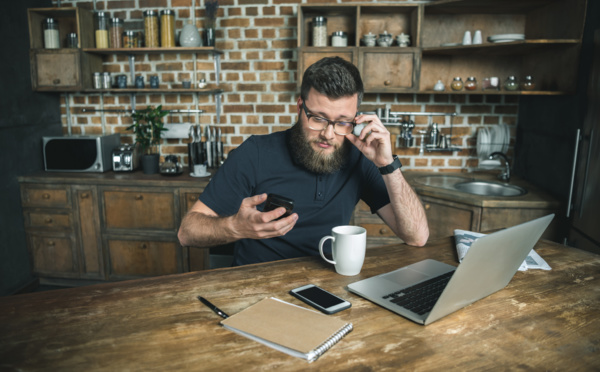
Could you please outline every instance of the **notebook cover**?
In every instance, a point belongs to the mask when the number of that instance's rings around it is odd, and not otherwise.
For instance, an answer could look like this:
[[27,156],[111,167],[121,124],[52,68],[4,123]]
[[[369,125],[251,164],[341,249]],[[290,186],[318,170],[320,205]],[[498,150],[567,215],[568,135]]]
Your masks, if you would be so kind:
[[315,359],[328,349],[352,329],[352,324],[333,317],[329,316],[273,298],[265,298],[259,302],[222,321],[222,325],[229,329],[291,355],[304,358],[310,361]]

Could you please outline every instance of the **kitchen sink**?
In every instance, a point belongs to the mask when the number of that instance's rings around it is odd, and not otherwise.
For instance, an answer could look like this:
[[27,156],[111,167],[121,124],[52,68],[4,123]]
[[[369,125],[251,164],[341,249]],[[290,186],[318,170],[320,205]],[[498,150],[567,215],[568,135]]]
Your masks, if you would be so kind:
[[528,191],[518,186],[486,181],[471,181],[454,184],[454,188],[459,191],[472,194],[487,196],[503,196],[507,197],[524,195]]

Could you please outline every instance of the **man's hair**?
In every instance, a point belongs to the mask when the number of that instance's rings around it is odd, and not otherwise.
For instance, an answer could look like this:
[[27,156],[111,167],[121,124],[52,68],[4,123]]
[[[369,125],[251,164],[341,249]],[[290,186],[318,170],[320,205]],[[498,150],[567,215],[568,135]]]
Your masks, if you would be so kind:
[[320,93],[325,95],[329,98],[336,99],[353,95],[358,94],[357,108],[361,104],[364,93],[364,87],[358,68],[351,63],[339,57],[328,57],[320,60],[310,66],[304,73],[301,86],[301,97],[304,101],[312,87]]

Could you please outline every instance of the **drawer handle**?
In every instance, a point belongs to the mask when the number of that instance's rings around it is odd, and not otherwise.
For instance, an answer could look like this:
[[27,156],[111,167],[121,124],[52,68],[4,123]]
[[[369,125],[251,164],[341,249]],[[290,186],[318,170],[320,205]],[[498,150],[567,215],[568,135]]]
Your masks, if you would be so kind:
[[82,193],[81,195],[81,199],[85,199],[89,198],[89,194],[86,192],[87,193]]
[[46,199],[50,199],[50,194],[46,193],[45,192],[42,196],[42,198],[48,200]]
[[384,227],[385,228],[381,228],[379,231],[380,235],[384,235],[388,234],[389,230],[388,232],[388,229]]
[[391,85],[391,81],[390,80],[386,80],[384,83],[385,86],[387,86]]
[[47,242],[48,247],[49,246],[53,246],[51,247],[55,246],[55,242],[50,240],[50,241]]
[[147,244],[146,243],[142,243],[140,246],[141,249],[147,249]]
[[139,194],[135,196],[135,200],[143,200],[143,195],[141,194]]
[[48,217],[45,219],[45,223],[48,224],[52,224],[53,220],[52,218]]
[[425,209],[428,210],[432,207],[431,206],[430,204],[425,204]]
[[194,201],[198,200],[198,197],[196,196],[189,196],[189,201],[193,202]]
[[53,82],[53,84],[57,85],[60,84],[60,79],[54,79]]

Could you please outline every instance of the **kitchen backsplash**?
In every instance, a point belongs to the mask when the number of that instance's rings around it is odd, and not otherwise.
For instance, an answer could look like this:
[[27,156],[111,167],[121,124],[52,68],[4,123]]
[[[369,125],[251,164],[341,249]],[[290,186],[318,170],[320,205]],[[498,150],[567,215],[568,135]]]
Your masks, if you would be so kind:
[[[160,105],[169,110],[202,109],[204,114],[176,114],[165,116],[165,124],[188,123],[220,127],[224,136],[225,152],[229,152],[253,134],[264,134],[287,129],[297,121],[296,102],[297,98],[296,79],[297,56],[296,52],[297,4],[307,1],[264,0],[260,1],[220,0],[217,20],[216,47],[224,52],[221,58],[220,88],[224,90],[220,118],[217,123],[215,96],[202,94],[135,94],[137,109]],[[430,122],[437,122],[442,134],[449,134],[452,125],[452,146],[462,150],[450,152],[426,152],[420,155],[418,131],[428,130],[428,116],[414,116],[416,126],[413,131],[417,141],[414,147],[394,149],[407,170],[439,171],[470,171],[478,166],[476,147],[478,129],[504,123],[510,127],[511,141],[508,153],[512,154],[518,109],[518,97],[502,95],[388,94],[366,94],[360,111],[372,111],[382,108],[406,112],[457,112],[454,118],[440,116],[432,117]],[[116,111],[131,109],[131,94],[87,93],[61,94],[61,109],[64,134],[104,134],[121,133],[123,142],[132,143],[133,135],[125,129],[132,123],[129,114]],[[213,57],[209,55],[171,54],[135,55],[135,74],[144,76],[147,85],[150,75],[158,75],[161,83],[167,86],[180,85],[184,79],[193,79],[194,62],[199,75],[195,78],[205,77],[209,84],[214,84],[215,78]],[[166,0],[108,1],[96,0],[96,10],[108,11],[112,16],[125,19],[125,29],[143,29],[142,10],[174,9],[177,32],[192,18],[192,1],[196,1],[195,12],[196,25],[201,31],[203,26],[204,2],[200,0]],[[163,139],[161,156],[175,154],[187,165],[187,145],[189,139]],[[118,74],[129,74],[129,59],[124,55],[109,55],[104,57],[104,70],[110,72],[113,77]],[[61,1],[61,6],[81,6],[89,9],[93,6],[89,0],[81,1]],[[400,132],[400,127],[389,126],[393,145]]]

